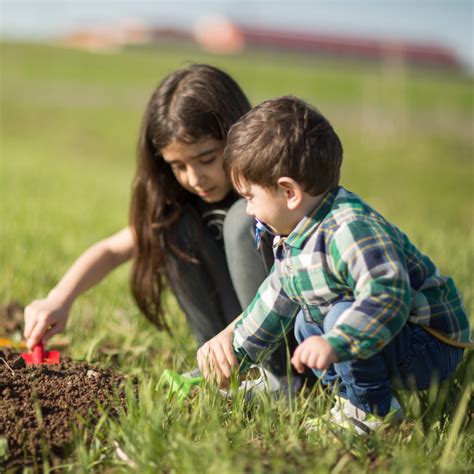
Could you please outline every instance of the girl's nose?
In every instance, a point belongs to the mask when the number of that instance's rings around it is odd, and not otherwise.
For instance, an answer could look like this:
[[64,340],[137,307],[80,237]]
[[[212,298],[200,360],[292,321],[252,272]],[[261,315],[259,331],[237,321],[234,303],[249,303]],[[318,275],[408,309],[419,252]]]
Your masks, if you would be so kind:
[[194,187],[199,186],[202,184],[203,180],[203,174],[197,170],[193,168],[190,167],[188,170],[188,182],[190,186]]

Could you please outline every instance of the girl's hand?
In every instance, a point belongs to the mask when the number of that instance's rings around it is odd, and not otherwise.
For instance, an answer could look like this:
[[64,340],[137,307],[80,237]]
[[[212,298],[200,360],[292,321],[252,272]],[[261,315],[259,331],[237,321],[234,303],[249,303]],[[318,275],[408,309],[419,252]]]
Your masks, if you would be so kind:
[[329,342],[320,336],[312,336],[302,342],[295,350],[291,359],[291,363],[299,373],[303,373],[306,367],[322,370],[329,368],[334,363],[338,361],[338,357],[337,354]]
[[65,329],[70,309],[70,305],[59,299],[49,296],[47,298],[39,300],[35,300],[26,307],[24,313],[25,324],[24,335],[27,346],[31,349],[40,342],[46,343],[54,334],[61,332]]
[[232,367],[238,367],[238,363],[233,350],[232,340],[233,324],[222,331],[213,338],[206,342],[197,352],[197,360],[200,371],[207,380],[215,379],[222,388],[227,387],[230,379]]

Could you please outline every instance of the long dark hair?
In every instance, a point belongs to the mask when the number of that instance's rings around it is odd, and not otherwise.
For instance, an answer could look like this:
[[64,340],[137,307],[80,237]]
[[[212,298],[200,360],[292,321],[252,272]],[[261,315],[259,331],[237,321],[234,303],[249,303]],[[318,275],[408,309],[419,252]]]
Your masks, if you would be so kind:
[[185,252],[179,248],[171,230],[180,217],[191,196],[176,180],[169,165],[163,159],[160,151],[175,139],[191,145],[210,138],[225,141],[230,127],[250,109],[250,103],[236,82],[227,73],[208,65],[193,65],[172,73],[163,79],[151,97],[144,113],[137,150],[138,159],[136,175],[134,179],[130,212],[130,224],[133,230],[136,243],[131,276],[132,293],[140,310],[159,329],[169,329],[164,314],[161,296],[166,285],[166,258],[171,252],[185,258]]

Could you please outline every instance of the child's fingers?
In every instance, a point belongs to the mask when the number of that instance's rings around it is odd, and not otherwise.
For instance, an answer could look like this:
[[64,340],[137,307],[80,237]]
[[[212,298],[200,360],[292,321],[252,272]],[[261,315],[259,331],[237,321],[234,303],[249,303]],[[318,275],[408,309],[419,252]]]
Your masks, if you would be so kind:
[[306,346],[303,346],[300,356],[300,360],[301,364],[308,367],[309,365],[309,359],[311,355],[311,351]]
[[224,357],[223,357],[219,346],[213,345],[210,349],[208,355],[208,359],[207,364],[210,369],[213,371],[216,376],[218,372],[222,372],[222,368],[221,361],[226,358]]
[[238,365],[237,361],[232,349],[230,349],[229,345],[227,340],[219,340],[217,344],[215,345],[213,355],[216,363],[219,369],[220,375],[222,375],[225,379],[229,379],[231,376],[232,368]]
[[221,345],[222,357],[225,358],[224,364],[227,369],[225,372],[226,377],[230,378],[232,367],[238,367],[238,362],[234,352],[231,338],[221,339]]
[[211,373],[210,365],[208,361],[203,359],[202,360],[198,362],[198,364],[200,371],[205,379],[208,380],[210,379]]
[[321,367],[318,367],[319,363],[318,354],[313,352],[308,355],[307,360],[305,365],[310,368],[315,368],[319,369]]
[[24,332],[27,346],[31,349],[31,348],[39,343],[48,329],[50,325],[49,319],[43,311],[39,310],[33,306],[29,309],[28,313],[25,309],[25,330]]
[[226,375],[224,371],[225,364],[221,366],[221,362],[217,358],[216,354],[213,350],[210,355],[209,361],[209,365],[211,369],[210,375],[210,379],[214,379],[219,385],[223,382],[221,381],[228,379],[230,376],[230,369],[227,369],[229,373],[229,376]]
[[36,324],[36,319],[35,314],[36,314],[34,302],[25,308],[24,313],[24,322],[25,320],[24,335],[25,339],[29,338]]
[[206,379],[208,379],[209,367],[209,350],[208,343],[206,343],[198,350],[197,355],[197,361],[200,371]]
[[231,368],[232,367],[236,367],[238,366],[238,362],[233,349],[232,342],[231,340],[230,345],[224,345],[223,348],[228,362]]
[[320,370],[324,370],[328,368],[330,365],[328,356],[325,354],[321,354],[317,361],[317,366],[316,368]]
[[231,377],[232,366],[237,366],[237,362],[231,343],[231,339],[220,335],[218,335],[206,343],[198,350],[197,357],[198,366],[206,380],[215,379],[220,385]]
[[304,365],[302,364],[301,357],[302,347],[300,344],[295,350],[291,359],[292,364],[299,373],[305,372],[304,371]]
[[36,320],[30,319],[25,319],[25,325],[24,332],[23,334],[26,341],[28,342],[36,324]]
[[304,365],[297,359],[292,359],[292,363],[296,371],[301,374],[302,373],[303,373],[305,369],[304,370]]
[[221,344],[215,348],[214,357],[215,360],[220,370],[224,375],[227,378],[229,378],[231,374],[231,366],[227,358],[227,354]]
[[36,320],[36,323],[29,337],[26,341],[28,347],[31,349],[36,345],[40,343],[44,335],[48,328],[48,323],[43,319],[39,320]]
[[215,378],[219,378],[221,374],[221,370],[214,353],[212,346],[207,342],[200,350],[199,348],[197,359],[200,370],[206,380],[210,380]]

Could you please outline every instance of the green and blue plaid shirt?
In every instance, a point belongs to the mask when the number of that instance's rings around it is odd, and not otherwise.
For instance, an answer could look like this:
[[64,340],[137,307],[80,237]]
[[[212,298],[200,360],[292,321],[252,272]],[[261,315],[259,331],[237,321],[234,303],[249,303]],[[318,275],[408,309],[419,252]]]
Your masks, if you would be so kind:
[[441,339],[460,346],[469,345],[471,338],[469,321],[459,293],[452,279],[441,274],[430,258],[420,252],[399,229],[390,223],[353,193],[340,187],[326,195],[321,203],[286,237],[276,237],[274,242],[275,264],[270,274],[262,284],[256,296],[235,327],[233,342],[235,352],[243,370],[248,367],[248,362],[260,360],[262,355],[275,349],[282,341],[286,333],[293,329],[296,314],[302,310],[307,320],[322,324],[324,317],[337,301],[350,301],[353,305],[343,313],[334,328],[323,336],[333,347],[341,360],[369,357],[382,349],[400,330],[407,321],[420,325]]

